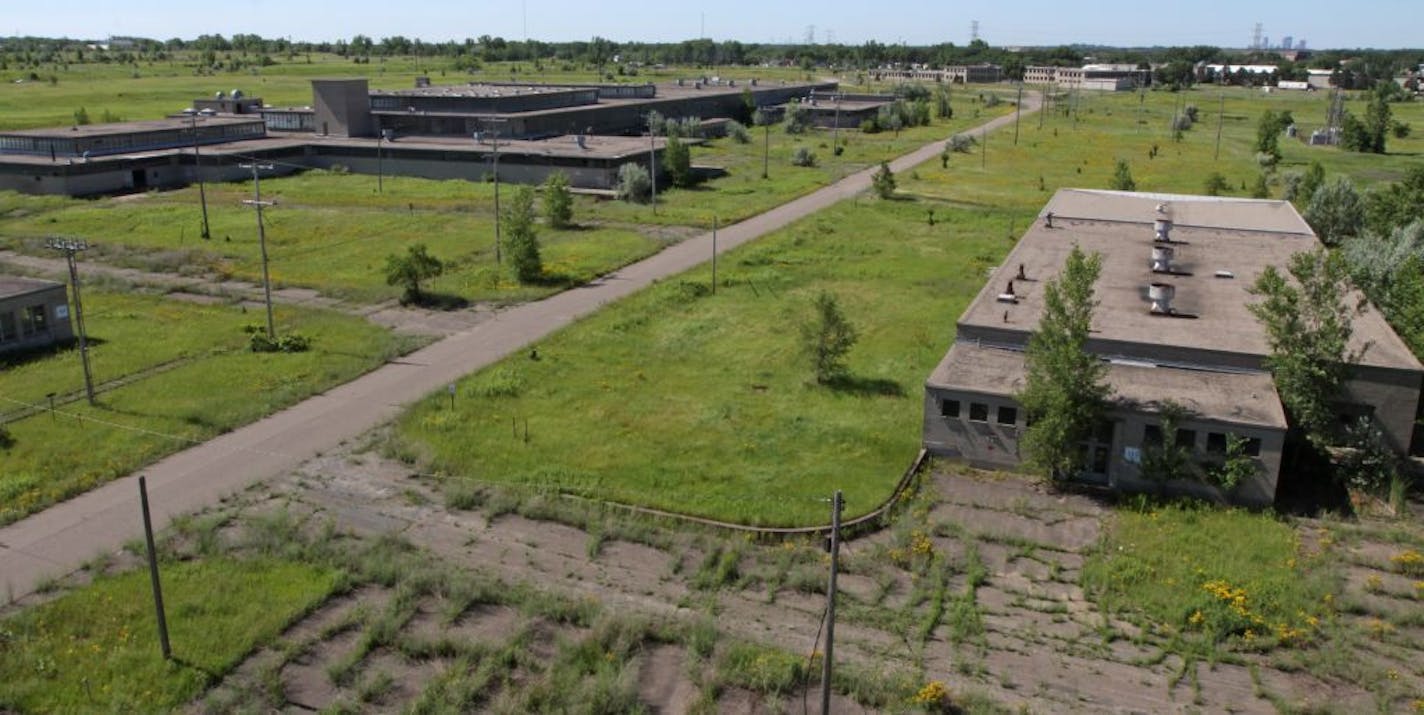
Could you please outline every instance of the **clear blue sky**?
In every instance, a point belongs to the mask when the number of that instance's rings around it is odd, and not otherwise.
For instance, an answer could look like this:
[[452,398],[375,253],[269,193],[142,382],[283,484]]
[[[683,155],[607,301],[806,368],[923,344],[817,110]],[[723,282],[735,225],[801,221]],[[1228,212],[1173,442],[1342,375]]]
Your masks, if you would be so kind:
[[700,36],[756,42],[803,40],[813,25],[816,41],[906,43],[969,42],[972,20],[979,20],[981,38],[994,45],[1050,45],[1077,42],[1122,46],[1203,44],[1230,47],[1248,46],[1257,21],[1274,46],[1285,35],[1307,40],[1310,48],[1375,47],[1380,49],[1424,45],[1419,0],[1365,0],[1346,4],[1316,0],[1257,0],[1250,2],[1215,0],[1087,0],[1069,1],[939,0],[784,2],[765,0],[721,0],[699,3],[676,0],[503,0],[495,3],[476,0],[348,0],[339,4],[298,0],[6,0],[0,34],[102,38],[111,35],[134,35],[162,39],[212,34],[248,33],[299,40],[333,40],[363,34],[376,38],[398,35],[429,40],[462,39],[486,34],[514,39],[571,40],[601,36],[616,40],[676,41]]

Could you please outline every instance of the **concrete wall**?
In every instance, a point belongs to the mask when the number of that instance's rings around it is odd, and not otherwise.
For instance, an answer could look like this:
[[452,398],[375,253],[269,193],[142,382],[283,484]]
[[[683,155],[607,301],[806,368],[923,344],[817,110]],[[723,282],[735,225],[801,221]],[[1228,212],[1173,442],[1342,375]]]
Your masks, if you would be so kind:
[[1344,388],[1343,402],[1369,406],[1373,411],[1373,416],[1393,448],[1403,454],[1423,445],[1412,445],[1418,411],[1422,376],[1418,372],[1363,366],[1357,366]]
[[[58,284],[53,287],[29,294],[0,300],[0,316],[10,316],[8,319],[0,317],[0,353],[33,349],[70,340],[74,337],[67,298],[67,287],[63,284]],[[42,307],[45,324],[43,330],[27,336],[23,334],[22,327],[24,321],[22,313],[32,307]],[[9,332],[12,328],[15,332],[12,338]]]
[[339,136],[374,136],[375,126],[370,113],[370,100],[367,79],[341,79],[337,80],[312,80],[314,121],[314,131],[319,134],[327,134]]

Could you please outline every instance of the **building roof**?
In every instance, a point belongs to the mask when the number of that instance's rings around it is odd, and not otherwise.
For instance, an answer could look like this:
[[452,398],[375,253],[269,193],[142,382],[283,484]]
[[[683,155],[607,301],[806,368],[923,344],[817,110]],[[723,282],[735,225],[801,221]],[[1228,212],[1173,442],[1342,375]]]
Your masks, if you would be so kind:
[[[1196,419],[1280,429],[1286,429],[1286,419],[1271,377],[1268,373],[1212,372],[1164,367],[1119,361],[1109,363],[1105,381],[1112,389],[1111,401],[1120,407],[1137,411],[1156,412],[1167,400],[1181,405]],[[1024,352],[960,341],[954,344],[929,377],[927,384],[932,387],[1011,397],[1023,389],[1025,378]]]
[[[962,316],[959,325],[1018,334],[1023,341],[1041,317],[1043,282],[1056,276],[1073,246],[1102,255],[1102,271],[1094,293],[1099,303],[1094,313],[1091,340],[1104,344],[1136,344],[1155,354],[1183,353],[1181,349],[1252,356],[1257,362],[1270,352],[1266,334],[1247,306],[1258,299],[1247,290],[1267,266],[1285,267],[1291,255],[1321,246],[1290,202],[1162,194],[1066,189],[1058,191]],[[1356,297],[1364,306],[1353,322],[1352,348],[1364,349],[1361,364],[1418,371],[1424,368],[1373,307]],[[1171,219],[1175,274],[1152,273],[1153,220],[1164,215]],[[1171,284],[1176,291],[1171,305],[1178,318],[1151,313],[1147,287],[1152,283]],[[1012,280],[1017,303],[998,302]],[[1051,212],[1053,228],[1048,228],[1044,219]],[[1017,279],[1021,265],[1027,280]]]
[[0,275],[0,300],[18,297],[49,290],[64,286],[64,284],[52,281],[24,277]]
[[539,95],[578,92],[585,92],[594,87],[565,85],[483,83],[471,83],[462,85],[434,85],[426,87],[392,90],[371,89],[371,95],[388,96],[453,97],[478,98],[486,98]]
[[[21,130],[3,131],[0,135],[11,136],[23,136],[54,139],[68,139],[72,138],[129,134],[169,130],[186,130],[191,128],[190,119],[173,117],[164,119],[83,125]],[[263,122],[260,117],[249,115],[245,116],[227,115],[203,117],[199,119],[200,126],[213,126],[258,123]]]

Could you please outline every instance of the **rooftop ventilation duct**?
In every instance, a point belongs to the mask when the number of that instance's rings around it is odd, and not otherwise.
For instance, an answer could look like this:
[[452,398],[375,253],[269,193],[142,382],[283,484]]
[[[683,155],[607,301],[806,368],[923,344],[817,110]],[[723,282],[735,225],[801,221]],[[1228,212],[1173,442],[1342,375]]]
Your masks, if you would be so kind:
[[1148,295],[1151,302],[1151,313],[1168,315],[1172,314],[1171,302],[1175,294],[1175,287],[1169,284],[1161,283],[1152,283],[1149,287]]
[[1154,220],[1154,240],[1164,242],[1171,242],[1170,234],[1172,227],[1172,222],[1169,218],[1159,217]]
[[1174,249],[1168,246],[1153,246],[1151,250],[1152,271],[1156,273],[1173,273],[1173,267]]

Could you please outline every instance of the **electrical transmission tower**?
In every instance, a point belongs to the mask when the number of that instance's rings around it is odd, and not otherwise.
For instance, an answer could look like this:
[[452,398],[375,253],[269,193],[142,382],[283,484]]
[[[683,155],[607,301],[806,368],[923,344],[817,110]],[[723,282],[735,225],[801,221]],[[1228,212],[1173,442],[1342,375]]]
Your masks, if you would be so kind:
[[1260,21],[1254,25],[1251,49],[1261,49],[1262,45],[1263,25]]
[[65,253],[73,292],[74,310],[72,321],[78,333],[78,339],[85,381],[86,396],[89,403],[93,406],[96,401],[87,348],[87,335],[84,323],[79,278],[76,264],[75,253],[89,249],[86,241],[59,237],[49,237],[46,242],[47,247]]
[[979,40],[979,30],[980,24],[978,20],[972,20],[971,23],[971,42]]

